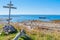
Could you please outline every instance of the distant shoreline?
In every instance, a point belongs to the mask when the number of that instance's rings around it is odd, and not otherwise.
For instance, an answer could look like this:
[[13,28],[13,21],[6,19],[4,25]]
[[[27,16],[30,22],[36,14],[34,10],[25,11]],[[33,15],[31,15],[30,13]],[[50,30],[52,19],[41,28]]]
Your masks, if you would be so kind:
[[[60,15],[11,15],[12,20],[10,21],[15,22],[20,22],[28,20],[37,20],[46,21],[59,20],[60,20]],[[8,17],[8,15],[0,15],[1,22],[3,19],[3,21],[7,21],[6,20]]]

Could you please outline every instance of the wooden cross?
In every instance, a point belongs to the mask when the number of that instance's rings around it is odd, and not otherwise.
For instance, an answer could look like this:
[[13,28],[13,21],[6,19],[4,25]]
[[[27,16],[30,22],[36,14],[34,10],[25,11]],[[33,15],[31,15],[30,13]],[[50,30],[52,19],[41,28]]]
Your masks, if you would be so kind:
[[8,6],[3,6],[3,8],[9,8],[9,16],[7,22],[8,20],[8,24],[10,24],[11,17],[10,19],[11,13],[11,9],[16,9],[16,7],[13,7],[13,5],[11,1],[10,2],[10,3],[6,5]]

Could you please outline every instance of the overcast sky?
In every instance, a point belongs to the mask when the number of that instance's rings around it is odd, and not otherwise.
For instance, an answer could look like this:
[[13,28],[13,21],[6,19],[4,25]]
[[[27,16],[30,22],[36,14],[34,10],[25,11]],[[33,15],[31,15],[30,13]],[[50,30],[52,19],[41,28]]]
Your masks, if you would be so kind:
[[[17,7],[17,9],[12,9],[12,10],[11,14],[14,15],[30,15],[28,14],[33,15],[60,15],[60,0],[11,0],[15,7]],[[9,11],[9,9],[3,8],[3,6],[8,4],[10,0],[0,0],[0,15],[8,15]]]

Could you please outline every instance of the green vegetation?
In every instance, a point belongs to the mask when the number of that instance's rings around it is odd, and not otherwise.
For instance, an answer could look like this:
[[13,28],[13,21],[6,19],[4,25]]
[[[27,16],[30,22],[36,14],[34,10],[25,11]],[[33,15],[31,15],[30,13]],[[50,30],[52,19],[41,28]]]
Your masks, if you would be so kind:
[[[35,29],[34,31],[33,29],[30,33],[28,30],[26,32],[29,37],[26,37],[24,36],[18,39],[19,40],[60,40],[60,33],[59,32],[55,32],[49,33],[51,32],[47,33],[49,32],[45,33],[41,32],[44,30],[40,31],[39,29],[39,31]],[[0,40],[11,40],[15,37],[17,33],[10,34],[8,35],[4,34],[4,32],[2,32],[2,34],[0,36]],[[17,30],[20,30],[18,28],[17,26]],[[1,26],[0,25],[0,27],[1,27]],[[16,28],[16,27],[15,26],[15,28]]]
[[11,40],[15,37],[16,33],[13,34],[5,35],[1,34],[3,35],[0,35],[0,40]]
[[[60,40],[60,35],[59,34],[55,36],[54,34],[51,34],[51,35],[50,34],[43,34],[43,33],[39,33],[37,34],[36,32],[35,34],[30,34],[29,37],[26,37],[25,36],[20,38],[19,38],[19,40]],[[5,35],[4,34],[0,35],[0,40],[12,40],[16,36],[16,33],[13,34]],[[58,36],[58,37],[57,37]],[[29,37],[30,37],[30,38]]]
[[30,35],[32,39],[33,40],[60,40],[60,39],[56,38],[56,36],[48,35],[49,34],[45,34],[41,33],[43,34],[31,35]]

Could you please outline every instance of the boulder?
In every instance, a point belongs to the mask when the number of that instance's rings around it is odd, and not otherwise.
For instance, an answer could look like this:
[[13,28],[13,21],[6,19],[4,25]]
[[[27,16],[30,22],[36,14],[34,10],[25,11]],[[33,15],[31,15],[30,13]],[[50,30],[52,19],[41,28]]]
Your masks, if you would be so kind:
[[3,28],[4,33],[7,34],[16,32],[16,29],[11,25],[5,25]]

